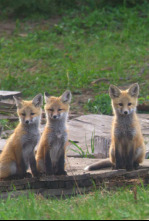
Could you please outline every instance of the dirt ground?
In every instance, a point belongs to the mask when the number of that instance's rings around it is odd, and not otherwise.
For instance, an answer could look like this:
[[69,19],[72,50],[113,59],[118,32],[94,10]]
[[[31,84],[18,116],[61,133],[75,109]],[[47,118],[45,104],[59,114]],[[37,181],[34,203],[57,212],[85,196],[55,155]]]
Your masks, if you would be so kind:
[[[9,35],[8,36],[12,34],[19,28],[20,32],[22,31],[23,32],[19,35],[21,36],[21,34],[23,38],[23,34],[28,34],[26,33],[34,30],[40,26],[41,26],[42,30],[46,30],[50,25],[51,27],[55,25],[60,21],[60,17],[55,17],[57,18],[53,18],[49,20],[43,20],[40,22],[34,22],[30,21],[24,22],[19,21],[18,24],[16,21],[10,20],[4,21],[0,21],[0,36],[5,35],[5,36]],[[27,27],[27,29],[24,28]]]

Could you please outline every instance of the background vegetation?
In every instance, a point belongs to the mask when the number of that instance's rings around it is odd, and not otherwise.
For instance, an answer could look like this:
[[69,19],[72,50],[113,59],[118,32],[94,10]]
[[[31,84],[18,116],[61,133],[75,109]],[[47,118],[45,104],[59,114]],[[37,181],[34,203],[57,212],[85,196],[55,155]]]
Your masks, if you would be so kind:
[[[5,29],[1,27],[0,36],[0,88],[6,90],[18,90],[22,91],[25,98],[33,97],[36,93],[47,91],[52,94],[58,95],[63,92],[66,88],[70,88],[74,95],[74,102],[78,96],[82,100],[72,106],[77,110],[78,105],[82,106],[83,112],[87,111],[95,113],[103,113],[107,114],[111,113],[110,103],[105,110],[99,110],[99,101],[104,94],[108,94],[109,84],[115,84],[121,86],[127,86],[135,82],[139,82],[141,87],[141,98],[145,99],[148,95],[149,83],[149,59],[148,55],[149,49],[149,34],[148,30],[149,24],[149,5],[148,1],[124,0],[109,0],[104,1],[94,0],[79,1],[75,0],[54,0],[46,0],[42,1],[30,0],[0,0],[1,18],[1,23],[8,22],[11,33],[7,34]],[[108,98],[104,95],[103,100],[107,104]]]
[[[61,14],[67,9],[76,9],[82,11],[87,10],[85,9],[89,8],[92,10],[94,10],[98,8],[104,8],[106,3],[107,6],[117,7],[118,5],[129,6],[133,6],[141,2],[138,0],[88,0],[43,0],[16,0],[1,0],[0,5],[1,10],[5,11],[8,15],[23,16],[21,15],[25,16],[34,13],[41,13],[50,16],[54,15]],[[145,0],[142,0],[141,3],[145,2]]]

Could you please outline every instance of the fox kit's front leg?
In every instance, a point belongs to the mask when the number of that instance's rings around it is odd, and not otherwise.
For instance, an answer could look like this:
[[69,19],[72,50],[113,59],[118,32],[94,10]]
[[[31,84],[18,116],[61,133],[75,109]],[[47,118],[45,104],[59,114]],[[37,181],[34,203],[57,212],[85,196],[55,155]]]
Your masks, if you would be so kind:
[[57,175],[67,175],[67,172],[65,170],[65,149],[63,149],[61,156],[59,160],[58,166],[58,170]]
[[33,151],[30,156],[30,157],[29,161],[31,170],[34,177],[38,177],[39,175],[38,170],[37,172],[37,167],[35,157],[35,155]]
[[46,175],[53,175],[54,174],[53,170],[52,163],[49,151],[47,151],[47,153],[45,155],[45,160],[44,158],[45,166],[45,171]]
[[126,170],[128,171],[132,171],[134,168],[134,164],[135,154],[134,149],[135,151],[134,147],[134,143],[130,141],[127,147],[125,148],[127,148],[126,163]]
[[20,177],[25,177],[27,170],[26,172],[26,167],[23,157],[21,157],[20,160],[19,165],[17,165],[18,171],[17,170],[17,175]]
[[115,166],[117,170],[122,169],[126,168],[125,167],[125,158],[122,151],[122,147],[120,143],[118,142],[116,142],[115,145]]

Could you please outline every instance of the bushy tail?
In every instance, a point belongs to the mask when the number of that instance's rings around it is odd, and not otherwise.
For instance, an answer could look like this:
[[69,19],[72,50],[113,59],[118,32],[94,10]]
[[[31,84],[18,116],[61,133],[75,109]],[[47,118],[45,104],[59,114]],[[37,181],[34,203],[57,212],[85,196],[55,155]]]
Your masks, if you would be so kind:
[[94,164],[86,167],[85,170],[86,171],[93,171],[102,169],[107,168],[113,167],[113,165],[110,161],[110,159],[106,159],[108,160],[104,160],[100,162]]

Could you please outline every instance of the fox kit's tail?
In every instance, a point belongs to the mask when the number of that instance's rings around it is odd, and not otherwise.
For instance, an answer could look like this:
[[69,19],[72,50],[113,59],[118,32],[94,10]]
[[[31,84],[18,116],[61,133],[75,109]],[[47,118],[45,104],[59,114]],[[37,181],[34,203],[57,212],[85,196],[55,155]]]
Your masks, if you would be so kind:
[[90,166],[87,166],[85,169],[85,171],[93,171],[102,169],[107,168],[113,167],[113,165],[110,161],[110,159],[106,159],[108,160],[104,160],[100,162],[94,164]]

